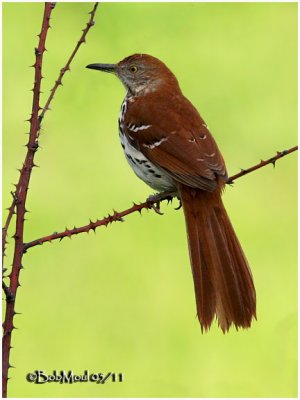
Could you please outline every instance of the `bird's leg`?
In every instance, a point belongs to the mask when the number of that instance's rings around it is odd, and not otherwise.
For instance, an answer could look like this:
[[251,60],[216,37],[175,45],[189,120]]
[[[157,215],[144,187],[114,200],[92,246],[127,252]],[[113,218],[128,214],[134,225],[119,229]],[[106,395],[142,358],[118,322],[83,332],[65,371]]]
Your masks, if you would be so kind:
[[150,195],[147,199],[147,201],[155,203],[158,203],[163,200],[171,200],[176,196],[178,196],[178,192],[174,190],[168,190],[170,191],[165,191],[157,193],[153,195]]

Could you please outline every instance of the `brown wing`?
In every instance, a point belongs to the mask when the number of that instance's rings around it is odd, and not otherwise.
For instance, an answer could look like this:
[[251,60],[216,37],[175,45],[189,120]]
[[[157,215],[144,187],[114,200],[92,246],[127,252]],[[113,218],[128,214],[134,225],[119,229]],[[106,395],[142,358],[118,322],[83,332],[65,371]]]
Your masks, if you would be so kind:
[[144,99],[138,97],[133,101],[128,101],[125,117],[125,132],[132,144],[138,149],[152,162],[166,171],[175,180],[188,186],[209,191],[215,190],[218,176],[225,181],[227,177],[226,168],[222,156],[212,136],[197,111],[189,101],[181,95],[172,96],[168,99],[154,93],[150,93]]

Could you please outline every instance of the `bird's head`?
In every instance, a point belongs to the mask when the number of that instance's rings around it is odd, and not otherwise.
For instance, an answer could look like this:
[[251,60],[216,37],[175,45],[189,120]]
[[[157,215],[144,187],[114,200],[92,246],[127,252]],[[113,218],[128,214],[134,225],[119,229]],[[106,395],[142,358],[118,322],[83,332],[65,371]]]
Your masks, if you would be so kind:
[[138,95],[144,93],[155,92],[159,87],[172,85],[174,90],[179,86],[176,78],[163,62],[152,56],[145,54],[134,54],[124,59],[116,64],[89,64],[87,68],[99,70],[101,71],[115,74],[121,80],[128,91],[133,95]]

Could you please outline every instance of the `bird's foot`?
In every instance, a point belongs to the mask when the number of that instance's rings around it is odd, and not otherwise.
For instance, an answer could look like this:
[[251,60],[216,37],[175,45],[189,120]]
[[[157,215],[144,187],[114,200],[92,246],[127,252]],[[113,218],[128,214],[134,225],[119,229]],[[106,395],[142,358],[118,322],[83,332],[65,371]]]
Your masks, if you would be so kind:
[[162,201],[162,200],[166,200],[171,201],[174,197],[178,195],[177,191],[162,191],[164,192],[157,193],[153,195],[150,195],[147,199],[147,201],[155,203],[158,203]]
[[160,210],[160,202],[164,200],[167,200],[169,203],[176,195],[177,197],[177,192],[175,191],[165,191],[152,195],[150,195],[146,200],[152,203],[153,203],[151,207],[154,211],[160,215],[164,215],[163,214]]

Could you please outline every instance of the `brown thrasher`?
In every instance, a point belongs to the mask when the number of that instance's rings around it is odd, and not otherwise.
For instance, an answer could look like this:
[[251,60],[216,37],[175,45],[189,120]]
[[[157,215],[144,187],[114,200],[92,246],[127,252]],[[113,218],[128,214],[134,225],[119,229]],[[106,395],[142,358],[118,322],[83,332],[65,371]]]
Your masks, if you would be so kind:
[[115,74],[123,83],[127,91],[125,98],[122,104],[119,119],[119,132],[122,146],[128,162],[138,177],[160,193],[156,196],[151,196],[151,200],[158,200],[167,193],[178,196],[181,200],[185,216],[191,264],[193,274],[198,317],[202,330],[209,329],[216,314],[220,326],[224,333],[232,325],[244,328],[250,327],[252,319],[256,317],[256,298],[254,285],[249,266],[220,197],[227,178],[225,163],[215,141],[202,118],[192,104],[183,95],[176,78],[163,62],[152,56],[145,54],[134,54],[115,64],[91,64],[86,67]]

